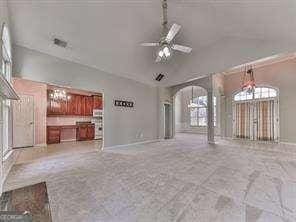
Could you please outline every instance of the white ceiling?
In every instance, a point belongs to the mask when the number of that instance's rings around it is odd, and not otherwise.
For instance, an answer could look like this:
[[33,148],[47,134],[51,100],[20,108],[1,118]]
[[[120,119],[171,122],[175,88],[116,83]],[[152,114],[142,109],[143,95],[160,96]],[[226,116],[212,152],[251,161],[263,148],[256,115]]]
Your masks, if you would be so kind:
[[[155,49],[138,45],[142,42],[149,42],[158,41],[161,31],[161,24],[162,14],[160,0],[108,0],[104,1],[96,0],[9,0],[9,7],[11,19],[13,40],[15,44],[86,65],[114,74],[123,76],[150,84],[156,84],[154,78],[159,73],[164,73],[166,77],[160,84],[167,86],[183,82],[196,77],[223,71],[237,65],[279,53],[296,51],[296,0],[168,0],[169,6],[169,20],[170,26],[174,21],[182,26],[181,31],[175,40],[180,44],[191,46],[194,50],[189,55],[178,53],[166,64],[155,64]],[[69,47],[65,49],[57,47],[51,43],[54,37],[58,37],[68,42]]]

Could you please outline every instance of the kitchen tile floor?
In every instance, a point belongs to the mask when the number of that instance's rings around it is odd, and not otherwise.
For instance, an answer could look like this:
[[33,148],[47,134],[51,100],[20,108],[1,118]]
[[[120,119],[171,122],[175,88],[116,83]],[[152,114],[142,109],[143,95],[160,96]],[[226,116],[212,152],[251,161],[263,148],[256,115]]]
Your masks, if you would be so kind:
[[110,149],[99,152],[76,153],[72,155],[54,156],[42,159],[42,161],[34,161],[18,164],[13,167],[5,183],[5,190],[13,189],[46,180],[53,221],[114,222],[170,221],[227,222],[296,222],[296,147],[271,144],[263,144],[247,143],[236,141],[218,140],[215,145],[207,145],[206,136],[191,134],[178,134],[175,139],[152,143]]
[[42,147],[34,147],[22,148],[16,149],[17,153],[17,159],[16,164],[25,163],[36,161],[41,161],[44,159],[49,158],[66,155],[72,155],[82,153],[97,151],[101,150],[102,142],[101,140],[94,140],[90,141],[76,141],[62,142],[58,144],[52,144]]

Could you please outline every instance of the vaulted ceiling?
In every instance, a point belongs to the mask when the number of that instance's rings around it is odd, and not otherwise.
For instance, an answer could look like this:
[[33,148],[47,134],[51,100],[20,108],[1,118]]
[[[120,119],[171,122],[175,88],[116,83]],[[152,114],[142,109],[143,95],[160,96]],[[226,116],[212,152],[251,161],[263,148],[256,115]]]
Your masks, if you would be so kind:
[[[175,22],[182,26],[181,30],[176,39],[178,43],[190,46],[194,49],[189,55],[176,52],[171,60],[163,65],[154,63],[156,53],[154,48],[138,46],[142,42],[158,41],[160,36],[162,13],[160,0],[45,0],[41,1],[29,0],[9,0],[9,6],[14,44],[19,45],[45,53],[93,67],[111,74],[119,75],[149,84],[156,84],[154,78],[159,72],[166,75],[160,84],[167,86],[172,85],[212,73],[220,72],[240,64],[276,54],[296,51],[296,1],[292,0],[169,0],[168,16],[170,25]],[[64,49],[53,45],[52,41],[55,36],[68,42],[68,48]]]

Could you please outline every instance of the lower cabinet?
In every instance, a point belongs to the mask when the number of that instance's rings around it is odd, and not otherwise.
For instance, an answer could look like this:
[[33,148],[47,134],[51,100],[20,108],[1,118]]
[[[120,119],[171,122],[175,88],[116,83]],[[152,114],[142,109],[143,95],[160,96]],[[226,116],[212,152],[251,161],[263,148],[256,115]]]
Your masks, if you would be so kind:
[[72,125],[50,126],[47,126],[47,144],[61,143],[61,131],[64,129],[75,129],[76,131],[76,140],[82,141],[85,140],[93,140],[95,137],[95,125],[92,123],[82,123],[84,124]]
[[77,128],[76,135],[76,139],[80,141],[87,140],[93,140],[95,135],[95,128],[94,124],[79,124]]
[[47,126],[47,144],[60,143],[60,127],[52,126]]

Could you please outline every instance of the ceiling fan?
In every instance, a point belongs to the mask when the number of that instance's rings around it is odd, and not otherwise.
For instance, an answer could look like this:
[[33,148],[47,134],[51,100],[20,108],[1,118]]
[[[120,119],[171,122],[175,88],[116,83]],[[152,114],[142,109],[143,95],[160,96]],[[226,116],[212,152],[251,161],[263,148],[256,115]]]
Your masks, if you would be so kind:
[[186,46],[175,44],[174,43],[174,39],[181,27],[181,26],[177,24],[173,24],[170,29],[171,30],[168,30],[167,25],[168,24],[167,17],[167,0],[163,0],[162,2],[163,14],[163,31],[162,36],[159,41],[160,42],[154,43],[142,43],[141,46],[159,47],[157,54],[156,62],[165,61],[171,58],[172,55],[174,50],[179,51],[185,53],[190,53],[192,50],[192,48]]

